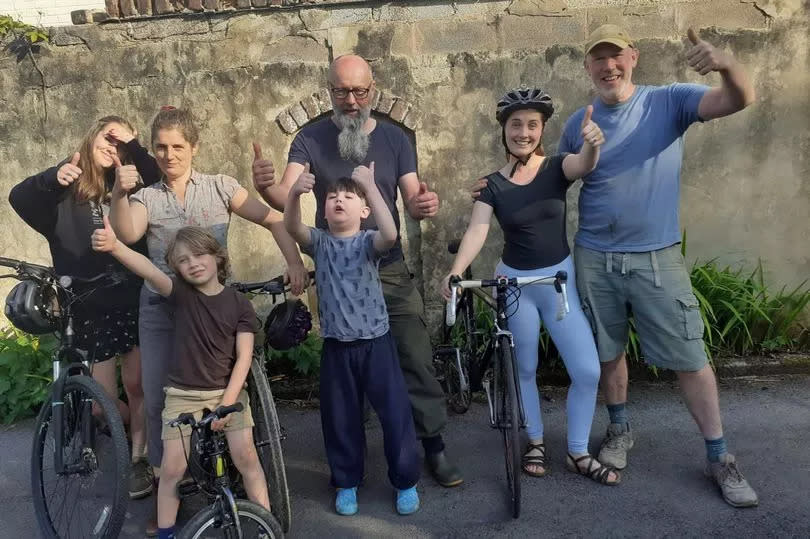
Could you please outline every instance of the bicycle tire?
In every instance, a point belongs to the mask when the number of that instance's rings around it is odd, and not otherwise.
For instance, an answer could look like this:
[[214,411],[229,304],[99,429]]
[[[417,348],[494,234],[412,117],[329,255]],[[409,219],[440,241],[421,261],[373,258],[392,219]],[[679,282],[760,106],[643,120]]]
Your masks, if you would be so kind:
[[272,511],[280,523],[284,532],[289,532],[291,524],[291,511],[288,486],[281,444],[281,432],[277,412],[272,394],[263,366],[263,362],[254,356],[247,379],[249,397],[252,404],[253,415],[255,424],[253,430],[254,441],[265,475],[268,485],[268,491]]
[[[58,475],[53,470],[53,460],[56,444],[51,426],[53,393],[42,406],[37,419],[31,461],[32,494],[36,519],[43,536],[48,539],[91,538],[117,538],[124,522],[128,500],[129,452],[124,427],[116,405],[99,384],[90,377],[79,375],[66,378],[62,398],[63,406],[63,452],[65,464],[77,464],[77,449],[83,465],[91,467],[80,472]],[[85,407],[96,403],[106,421],[110,433],[101,433],[94,419],[91,428],[91,447],[84,447],[81,438],[83,420],[89,413]],[[99,492],[107,493],[108,500],[101,500],[103,505],[94,511],[81,503],[82,497],[87,495],[100,499]],[[47,479],[48,461],[56,483],[53,489],[48,488],[50,483]],[[68,501],[73,501],[73,510],[66,507]],[[64,486],[60,496],[53,491]],[[98,478],[109,483],[96,485]],[[102,472],[109,467],[109,473]]]
[[500,378],[502,405],[501,409],[502,415],[499,425],[503,437],[506,467],[507,481],[511,497],[513,518],[518,518],[520,514],[521,502],[520,467],[521,458],[519,433],[521,422],[517,389],[514,356],[511,341],[508,337],[502,335],[499,339],[499,353],[501,357],[501,374]]
[[[284,534],[281,525],[273,514],[262,506],[248,500],[238,499],[235,501],[240,524],[244,527],[251,525],[252,530],[248,530],[243,536],[245,539],[258,537],[258,533],[262,531],[266,533],[268,539],[283,538]],[[235,531],[231,536],[228,529],[220,527],[222,519],[221,511],[218,502],[198,511],[186,524],[177,535],[178,539],[200,539],[214,537],[236,537]]]

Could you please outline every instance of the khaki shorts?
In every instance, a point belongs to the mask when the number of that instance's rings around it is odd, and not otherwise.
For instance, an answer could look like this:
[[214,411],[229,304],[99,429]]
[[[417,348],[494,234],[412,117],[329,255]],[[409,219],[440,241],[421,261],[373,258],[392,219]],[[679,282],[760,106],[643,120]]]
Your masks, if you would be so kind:
[[[220,403],[225,390],[185,390],[173,387],[164,387],[165,401],[162,416],[162,440],[169,440],[180,439],[181,433],[177,427],[171,427],[167,424],[183,413],[192,413],[197,421],[201,419],[205,408],[213,411]],[[228,432],[242,430],[246,428],[252,428],[254,424],[249,404],[249,398],[247,392],[243,389],[236,400],[244,405],[243,411],[230,414],[224,430]],[[191,427],[187,425],[181,425],[182,437],[189,437],[191,433]]]
[[636,253],[612,253],[591,250],[580,246],[575,247],[576,278],[583,309],[593,328],[601,363],[612,361],[626,349],[629,333],[629,320],[632,315],[640,339],[641,351],[647,364],[676,371],[698,371],[708,363],[703,339],[704,325],[697,300],[692,290],[690,277],[680,250],[680,244],[655,251]]

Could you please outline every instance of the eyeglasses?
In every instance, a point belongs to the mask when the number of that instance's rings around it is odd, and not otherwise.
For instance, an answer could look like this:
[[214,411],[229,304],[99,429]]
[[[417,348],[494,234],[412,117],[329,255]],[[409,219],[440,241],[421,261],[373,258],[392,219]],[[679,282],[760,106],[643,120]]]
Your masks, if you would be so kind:
[[364,88],[350,88],[330,87],[330,91],[335,98],[340,99],[344,99],[348,97],[349,93],[352,93],[356,99],[365,99],[370,94],[371,86]]

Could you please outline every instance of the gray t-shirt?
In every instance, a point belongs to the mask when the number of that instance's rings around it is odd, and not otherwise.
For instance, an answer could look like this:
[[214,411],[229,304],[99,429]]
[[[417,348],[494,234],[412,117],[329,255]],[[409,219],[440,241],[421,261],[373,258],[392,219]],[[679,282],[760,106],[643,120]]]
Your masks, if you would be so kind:
[[237,180],[225,175],[210,175],[193,171],[187,185],[183,205],[179,203],[173,191],[162,181],[142,189],[130,196],[130,200],[143,204],[146,208],[148,222],[146,234],[149,255],[152,262],[164,272],[170,275],[174,273],[167,265],[165,257],[169,244],[179,229],[188,226],[197,226],[207,229],[223,247],[227,247],[227,237],[231,214],[230,201],[240,186]]
[[374,230],[359,231],[355,236],[341,238],[333,236],[326,230],[311,228],[312,249],[314,256],[316,276],[315,281],[319,301],[318,305],[322,337],[346,341],[377,338],[389,332],[388,316],[378,272],[381,257],[373,246]]

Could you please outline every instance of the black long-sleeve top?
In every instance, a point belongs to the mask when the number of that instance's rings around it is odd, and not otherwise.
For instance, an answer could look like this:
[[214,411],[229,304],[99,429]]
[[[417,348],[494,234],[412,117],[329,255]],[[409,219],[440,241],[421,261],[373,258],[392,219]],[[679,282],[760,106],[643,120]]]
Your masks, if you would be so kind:
[[[138,305],[138,291],[142,281],[134,275],[126,271],[111,254],[94,251],[91,245],[91,236],[94,230],[103,227],[102,216],[109,213],[108,200],[100,204],[94,201],[78,202],[74,195],[75,185],[63,186],[57,181],[57,174],[60,164],[28,178],[14,187],[9,194],[9,202],[18,215],[30,226],[45,237],[49,243],[53,266],[57,274],[88,278],[112,270],[125,271],[129,279],[117,287],[103,289],[84,300],[83,305],[87,310],[102,306],[106,309],[130,307]],[[125,145],[128,153],[137,168],[145,185],[157,182],[161,174],[153,157],[134,139]],[[111,192],[114,182],[114,169],[110,169],[105,175],[107,193]],[[132,248],[144,254],[147,252],[145,238],[141,238]]]

